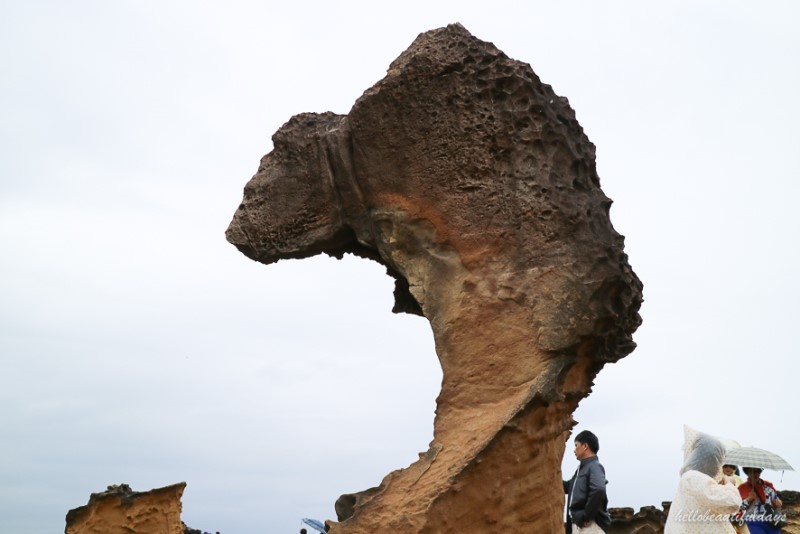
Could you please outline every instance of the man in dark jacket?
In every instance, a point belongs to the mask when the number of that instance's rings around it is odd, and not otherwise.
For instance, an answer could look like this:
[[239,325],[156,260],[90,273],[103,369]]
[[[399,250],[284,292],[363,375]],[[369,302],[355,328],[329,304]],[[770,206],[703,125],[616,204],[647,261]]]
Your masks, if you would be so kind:
[[575,446],[574,453],[580,464],[574,476],[568,481],[563,481],[564,491],[567,496],[567,509],[566,530],[567,534],[601,534],[607,530],[610,524],[610,518],[607,508],[608,501],[606,493],[606,484],[605,471],[596,454],[599,449],[599,440],[591,431],[582,431],[575,438]]

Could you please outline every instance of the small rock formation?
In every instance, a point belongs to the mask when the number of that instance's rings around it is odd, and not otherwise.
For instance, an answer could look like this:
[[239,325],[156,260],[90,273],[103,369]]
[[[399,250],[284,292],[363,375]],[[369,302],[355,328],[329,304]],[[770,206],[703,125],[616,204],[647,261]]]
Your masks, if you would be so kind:
[[577,403],[589,394],[594,377],[606,363],[616,361],[634,350],[632,335],[640,323],[641,283],[629,266],[622,239],[609,222],[610,201],[601,191],[595,164],[595,151],[566,100],[540,81],[529,65],[509,58],[490,43],[481,41],[457,24],[421,34],[390,66],[387,75],[357,100],[348,115],[305,113],[293,117],[273,135],[273,147],[244,189],[244,198],[226,232],[227,239],[248,257],[265,264],[324,253],[340,258],[347,252],[382,263],[396,281],[394,311],[421,314],[430,321],[443,376],[434,423],[434,439],[416,463],[387,475],[377,488],[341,497],[339,522],[330,522],[330,533],[561,532],[564,503],[560,467]]
[[[611,524],[606,534],[658,534],[663,532],[667,514],[666,510],[660,510],[653,506],[646,506],[641,508],[638,513],[634,513],[633,508],[610,508]],[[664,503],[666,507],[670,503]]]
[[70,510],[66,516],[65,534],[129,534],[133,532],[145,534],[184,534],[185,525],[181,522],[181,499],[186,483],[182,482],[176,484],[144,492],[135,492],[126,484],[108,486],[107,491],[91,494],[87,505]]

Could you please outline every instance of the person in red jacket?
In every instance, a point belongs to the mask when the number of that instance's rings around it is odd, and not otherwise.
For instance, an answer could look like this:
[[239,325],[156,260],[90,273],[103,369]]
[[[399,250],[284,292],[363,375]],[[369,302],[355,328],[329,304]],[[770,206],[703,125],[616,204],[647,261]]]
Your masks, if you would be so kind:
[[780,530],[775,525],[777,517],[780,513],[782,502],[773,484],[760,478],[762,469],[755,467],[743,467],[744,472],[748,475],[748,480],[739,486],[739,492],[743,500],[743,518],[752,534],[779,534]]

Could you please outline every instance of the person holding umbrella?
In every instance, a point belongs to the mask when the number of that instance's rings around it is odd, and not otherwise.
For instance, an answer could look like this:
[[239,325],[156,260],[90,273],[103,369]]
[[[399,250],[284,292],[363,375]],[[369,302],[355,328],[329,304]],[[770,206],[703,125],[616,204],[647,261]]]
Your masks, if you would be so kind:
[[739,447],[727,451],[725,462],[742,466],[748,479],[745,483],[739,486],[739,491],[743,500],[741,517],[746,523],[752,534],[776,534],[780,532],[779,524],[783,521],[783,516],[780,511],[782,504],[777,491],[770,482],[763,480],[760,476],[763,469],[770,469],[778,471],[793,470],[792,466],[780,456],[772,452],[754,447]]
[[748,478],[738,489],[743,501],[742,508],[743,518],[752,534],[780,534],[780,529],[776,526],[780,518],[782,503],[778,493],[773,484],[760,478],[763,469],[757,467],[742,467]]

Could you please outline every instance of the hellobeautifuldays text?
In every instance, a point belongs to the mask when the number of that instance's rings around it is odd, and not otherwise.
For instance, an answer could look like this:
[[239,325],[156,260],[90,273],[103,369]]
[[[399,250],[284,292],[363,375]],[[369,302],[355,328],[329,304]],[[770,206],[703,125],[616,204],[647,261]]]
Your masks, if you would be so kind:
[[677,513],[676,520],[679,522],[690,522],[694,523],[709,522],[736,522],[741,525],[746,521],[757,521],[774,523],[779,520],[785,520],[787,515],[780,513],[773,514],[769,513],[759,514],[753,513],[736,516],[729,514],[712,514],[708,512],[703,512],[693,511],[687,512],[682,510]]

